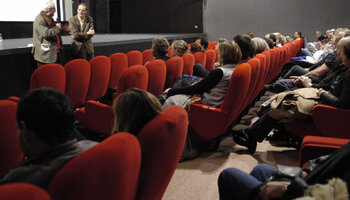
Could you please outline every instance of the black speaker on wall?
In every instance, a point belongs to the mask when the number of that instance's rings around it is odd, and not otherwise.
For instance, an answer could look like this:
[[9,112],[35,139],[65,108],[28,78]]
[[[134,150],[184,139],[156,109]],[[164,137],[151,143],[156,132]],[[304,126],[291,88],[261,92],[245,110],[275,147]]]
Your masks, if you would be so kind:
[[94,20],[94,24],[95,30],[98,33],[120,33],[121,31],[121,4],[120,0],[95,0],[90,2],[90,7],[93,12],[92,11],[92,16]]

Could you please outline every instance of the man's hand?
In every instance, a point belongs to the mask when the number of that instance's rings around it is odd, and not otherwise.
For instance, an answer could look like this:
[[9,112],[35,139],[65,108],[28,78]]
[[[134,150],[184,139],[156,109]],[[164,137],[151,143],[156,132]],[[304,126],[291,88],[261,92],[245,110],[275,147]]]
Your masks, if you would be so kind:
[[163,93],[163,94],[167,94],[168,92],[171,88],[167,88]]
[[303,76],[291,76],[290,78],[294,79],[293,80],[293,82],[296,86],[311,87],[312,83],[312,81],[309,77]]
[[290,183],[291,182],[274,181],[270,181],[272,182],[268,182],[261,187],[260,190],[261,197],[263,200],[267,200],[273,198],[282,198],[287,188],[287,187]]
[[87,33],[89,35],[94,35],[95,33],[94,29],[91,27]]

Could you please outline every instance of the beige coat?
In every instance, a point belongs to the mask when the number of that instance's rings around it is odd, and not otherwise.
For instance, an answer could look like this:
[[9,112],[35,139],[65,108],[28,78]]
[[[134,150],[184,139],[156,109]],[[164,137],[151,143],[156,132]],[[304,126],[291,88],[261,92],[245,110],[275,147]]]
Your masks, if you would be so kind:
[[85,19],[82,29],[81,28],[80,22],[78,16],[73,16],[69,21],[72,36],[74,37],[72,41],[72,46],[73,54],[77,54],[81,49],[83,45],[85,46],[86,50],[89,54],[93,54],[94,50],[93,48],[93,44],[91,39],[92,35],[87,36],[87,32],[88,32],[90,28],[93,28],[93,20],[90,16],[86,16]]
[[54,27],[49,28],[43,16],[39,13],[39,14],[35,19],[33,26],[33,44],[32,53],[34,57],[35,60],[44,63],[55,63],[57,59],[57,40],[56,35],[60,33],[60,29],[54,26]]

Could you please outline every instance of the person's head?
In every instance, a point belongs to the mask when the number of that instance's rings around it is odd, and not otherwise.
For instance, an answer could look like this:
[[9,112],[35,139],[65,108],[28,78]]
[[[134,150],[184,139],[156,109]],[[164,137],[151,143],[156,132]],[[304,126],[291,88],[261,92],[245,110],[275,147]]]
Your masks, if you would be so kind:
[[52,17],[53,17],[56,11],[56,7],[54,2],[52,0],[48,0],[50,1],[45,2],[43,10],[42,10],[47,16]]
[[207,38],[201,37],[197,39],[196,42],[200,44],[205,51],[207,49],[209,44],[208,43],[208,42]]
[[238,64],[242,57],[242,53],[240,48],[237,43],[236,43],[233,41],[226,41],[219,44],[219,62],[224,65],[227,64]]
[[17,116],[17,121],[19,132],[19,138],[22,150],[29,157],[40,154],[46,147],[50,147],[67,142],[67,141],[73,130],[74,116],[73,110],[69,99],[63,94],[53,89],[46,88],[30,90],[18,103]]
[[160,103],[156,97],[150,93],[146,91],[139,89],[134,88],[130,89],[119,95],[113,104],[113,110],[115,114],[114,122],[114,126],[112,130],[112,134],[119,132],[127,132],[132,134],[137,135],[142,128],[151,120],[155,117],[162,112],[162,107]]
[[269,50],[269,46],[265,40],[261,38],[257,37],[256,37],[252,39],[252,52],[251,57],[254,57],[255,55],[260,53],[266,50]]
[[339,41],[337,48],[337,50],[340,55],[342,64],[346,66],[350,67],[350,37],[345,37]]
[[322,32],[320,31],[316,31],[315,34],[315,36],[317,39],[322,36]]
[[334,36],[335,30],[336,29],[330,29],[326,31],[326,37],[328,38],[332,38],[333,34]]
[[199,43],[195,42],[193,43],[191,43],[190,48],[191,53],[193,54],[197,52],[204,52],[204,49],[203,48]]
[[157,37],[153,39],[152,44],[152,53],[154,57],[163,57],[167,55],[169,47],[169,43],[167,39],[163,37]]
[[238,34],[240,35],[236,35],[233,39],[238,45],[240,47],[242,54],[242,60],[246,60],[249,56],[251,51],[251,39],[249,35],[245,34]]
[[255,37],[253,33],[251,32],[249,32],[246,34],[250,36],[250,38],[254,38]]
[[283,45],[287,43],[286,39],[282,34],[278,33],[276,35],[276,44],[280,44]]
[[272,39],[266,37],[262,38],[266,41],[270,49],[274,48],[274,45]]
[[177,56],[181,56],[180,57],[187,52],[188,46],[187,48],[187,43],[183,40],[175,40],[174,42],[173,40],[171,47],[172,47],[171,54],[173,57]]
[[294,39],[298,39],[302,37],[302,35],[300,31],[296,31],[294,34]]
[[77,10],[78,17],[81,17],[79,18],[84,19],[87,13],[87,5],[84,3],[80,3]]

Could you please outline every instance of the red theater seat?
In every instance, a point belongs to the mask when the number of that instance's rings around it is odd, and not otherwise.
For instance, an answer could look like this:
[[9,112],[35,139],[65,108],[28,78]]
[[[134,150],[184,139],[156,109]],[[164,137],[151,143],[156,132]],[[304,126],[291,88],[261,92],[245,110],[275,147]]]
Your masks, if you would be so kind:
[[33,185],[24,183],[14,183],[10,184],[0,185],[0,199],[5,200],[51,200],[51,198],[47,192],[43,189]]
[[16,120],[17,103],[7,100],[0,100],[0,143],[1,141],[0,148],[0,177],[6,174],[22,160],[23,156],[22,150],[21,150],[18,138],[18,132]]
[[231,125],[240,113],[245,102],[247,97],[247,93],[251,77],[251,73],[250,64],[244,63],[236,67],[232,75],[230,82],[228,91],[226,95],[223,103],[220,108],[216,108],[205,105],[199,104],[192,104],[190,109],[189,116],[189,125],[193,130],[196,136],[200,139],[204,141],[211,141],[217,137],[223,134]]
[[82,199],[86,200],[109,199],[130,200],[135,198],[136,193],[141,161],[141,152],[140,145],[136,137],[128,133],[117,133],[102,142],[79,155],[75,158],[67,163],[54,177],[48,188],[50,194],[54,200],[71,200]]
[[193,55],[194,54],[188,53],[186,53],[182,56],[184,64],[183,70],[183,74],[192,75],[193,73],[193,67],[195,63],[195,59]]
[[183,59],[180,57],[173,57],[166,62],[167,71],[166,72],[166,76],[165,89],[171,87],[180,76],[183,72],[183,68],[184,64]]
[[214,50],[207,50],[205,53],[206,57],[206,61],[205,68],[209,71],[211,71],[215,63],[215,58],[216,54]]
[[142,155],[142,162],[137,195],[137,200],[161,200],[166,189],[173,175],[180,158],[185,142],[187,131],[188,118],[187,113],[184,109],[178,106],[170,106],[154,119],[147,124],[138,134],[138,138],[141,145]]
[[90,83],[86,99],[86,101],[91,100],[97,100],[99,99],[106,93],[109,81],[111,70],[111,63],[109,58],[105,56],[96,56],[90,60],[91,72],[91,76]]
[[31,78],[30,85],[30,89],[42,88],[43,87],[49,87],[59,91],[64,94],[65,94],[66,84],[66,74],[65,70],[62,65],[58,64],[47,64],[38,68],[32,73]]
[[128,61],[128,65],[129,67],[135,65],[143,65],[143,54],[139,51],[131,51],[127,53]]
[[205,53],[201,52],[197,52],[193,54],[195,58],[195,64],[200,64],[205,67],[206,63],[206,57]]
[[146,49],[148,50],[145,50],[142,52],[143,56],[143,64],[144,64],[150,61],[155,59],[155,58],[152,54],[152,50],[150,49]]
[[157,60],[153,60],[149,62],[146,66],[148,73],[149,76],[148,83],[147,91],[151,93],[156,96],[161,95],[163,91],[164,86],[166,77],[166,65],[164,61],[159,59]]
[[126,54],[122,53],[117,53],[113,54],[109,57],[111,61],[111,70],[110,77],[108,85],[109,88],[113,88],[117,87],[119,81],[120,75],[121,77],[122,72],[128,68],[128,58]]

